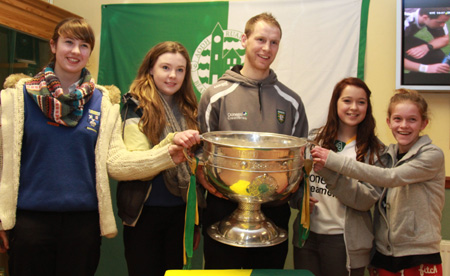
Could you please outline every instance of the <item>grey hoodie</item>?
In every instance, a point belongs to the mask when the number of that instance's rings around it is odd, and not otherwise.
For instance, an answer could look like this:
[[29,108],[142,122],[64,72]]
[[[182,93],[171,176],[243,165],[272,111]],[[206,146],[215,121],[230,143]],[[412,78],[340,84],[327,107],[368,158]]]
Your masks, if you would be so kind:
[[295,136],[300,137],[307,137],[308,131],[308,123],[303,103],[300,98],[300,96],[278,81],[275,73],[271,69],[268,77],[262,81],[258,81],[247,78],[238,73],[242,67],[236,66],[231,70],[227,70],[214,86],[208,88],[201,98],[199,105],[199,120],[201,132],[219,131],[248,131],[269,132]]

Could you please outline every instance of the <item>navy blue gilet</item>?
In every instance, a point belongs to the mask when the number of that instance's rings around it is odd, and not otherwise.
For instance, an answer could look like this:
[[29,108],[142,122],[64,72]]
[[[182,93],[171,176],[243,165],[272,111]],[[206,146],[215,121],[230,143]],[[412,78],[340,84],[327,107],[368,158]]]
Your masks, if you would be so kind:
[[98,210],[98,203],[96,191],[95,149],[100,123],[102,93],[96,89],[92,97],[84,107],[83,115],[76,127],[67,127],[56,123],[46,117],[36,103],[26,91],[24,85],[24,93],[25,115],[19,190],[18,203],[18,209],[25,210],[61,212],[74,211],[91,211]]

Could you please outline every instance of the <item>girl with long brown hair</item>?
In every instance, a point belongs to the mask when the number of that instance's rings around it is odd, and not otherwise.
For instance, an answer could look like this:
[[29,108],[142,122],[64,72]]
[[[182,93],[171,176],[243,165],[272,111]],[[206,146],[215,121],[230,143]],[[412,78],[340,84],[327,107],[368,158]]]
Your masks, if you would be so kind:
[[[327,170],[323,170],[319,173],[311,172],[309,176],[311,199],[315,205],[311,212],[309,237],[302,243],[299,239],[299,231],[294,231],[294,264],[296,269],[307,269],[320,276],[344,275],[363,276],[365,268],[369,263],[369,258],[373,239],[370,209],[378,199],[380,191],[365,183],[361,183],[354,179],[343,177]],[[321,128],[311,131],[310,138],[317,144],[343,155],[360,161],[372,164],[377,159],[378,153],[382,146],[375,135],[375,121],[372,115],[372,109],[370,101],[371,92],[365,83],[358,78],[350,77],[342,80],[336,84],[330,102],[327,123]]]
[[[190,177],[189,169],[183,158],[172,161],[178,166],[171,168],[162,165],[163,159],[156,160],[150,167],[152,174],[150,178],[129,182],[119,182],[117,197],[119,213],[124,225],[124,236],[125,254],[129,275],[164,275],[167,269],[181,269],[183,265],[183,239],[186,204],[186,195]],[[176,141],[185,141],[192,145],[199,141],[199,135],[196,121],[197,113],[197,103],[191,82],[191,67],[189,55],[185,47],[177,42],[167,41],[155,45],[146,55],[130,88],[130,92],[124,95],[125,103],[122,110],[122,115],[124,122],[124,141],[128,150],[139,151],[158,148],[171,143],[180,144]],[[169,154],[164,159],[170,159]]]

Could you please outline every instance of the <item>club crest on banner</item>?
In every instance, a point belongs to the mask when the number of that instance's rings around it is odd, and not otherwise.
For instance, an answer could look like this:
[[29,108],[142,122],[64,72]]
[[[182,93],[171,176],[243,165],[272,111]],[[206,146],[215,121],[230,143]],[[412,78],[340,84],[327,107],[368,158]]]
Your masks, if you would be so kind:
[[225,72],[227,70],[238,64],[242,64],[243,60],[244,60],[245,50],[242,46],[240,41],[243,33],[235,30],[223,30],[222,26],[218,22],[210,34],[202,41],[198,45],[191,59],[192,61],[192,81],[197,90],[201,94],[211,85],[215,83]]

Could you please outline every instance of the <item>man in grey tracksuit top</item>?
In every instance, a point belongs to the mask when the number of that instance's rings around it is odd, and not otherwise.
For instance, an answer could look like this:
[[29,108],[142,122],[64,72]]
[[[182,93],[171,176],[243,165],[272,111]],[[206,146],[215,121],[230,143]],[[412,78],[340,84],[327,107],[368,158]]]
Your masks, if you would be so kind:
[[[259,81],[248,78],[239,73],[243,66],[237,65],[231,70],[227,70],[217,83],[209,88],[202,96],[199,107],[199,120],[201,132],[218,131],[248,131],[269,132],[303,137],[307,137],[308,125],[304,107],[299,95],[294,92],[278,81],[275,73],[271,69],[268,77]],[[207,227],[229,215],[238,206],[233,202],[210,195],[207,199],[207,206],[203,220],[205,260],[205,268],[262,268],[283,268],[289,243],[286,241],[279,245],[268,247],[246,249],[222,244],[208,237],[206,231]],[[278,226],[288,231],[288,225],[290,214],[289,203],[281,202],[272,206],[263,206],[261,211]]]
[[298,94],[297,94],[277,80],[277,76],[271,69],[269,75],[265,80],[258,81],[250,79],[240,74],[242,66],[238,65],[231,70],[227,70],[217,83],[208,89],[202,96],[199,107],[199,120],[201,132],[218,131],[227,131],[231,130],[238,131],[248,131],[269,132],[296,136],[299,137],[307,137],[308,123],[303,104]]
[[[201,132],[220,131],[243,131],[270,132],[307,138],[308,124],[303,104],[299,96],[277,80],[276,74],[269,68],[277,54],[281,38],[281,28],[278,22],[271,14],[263,13],[250,18],[247,22],[240,42],[245,49],[245,58],[243,66],[236,66],[229,70],[219,79],[217,83],[207,89],[200,100],[198,117]],[[246,248],[230,246],[219,242],[208,236],[206,229],[212,224],[231,214],[238,207],[235,202],[217,197],[215,189],[200,181],[208,190],[207,206],[203,213],[203,224],[205,269],[283,269],[288,249],[288,241],[270,247]],[[288,224],[290,216],[290,208],[287,201],[262,204],[262,212],[278,226],[288,230]]]

